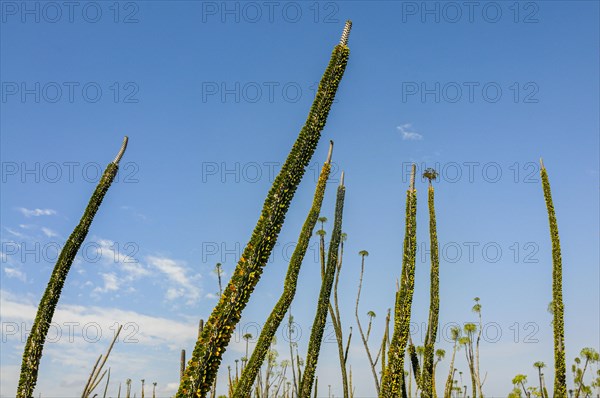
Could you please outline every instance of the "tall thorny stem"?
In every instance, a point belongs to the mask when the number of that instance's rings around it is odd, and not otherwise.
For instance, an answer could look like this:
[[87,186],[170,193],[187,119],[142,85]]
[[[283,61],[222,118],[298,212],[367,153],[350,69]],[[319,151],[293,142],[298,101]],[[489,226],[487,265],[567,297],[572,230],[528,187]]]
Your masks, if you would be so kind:
[[[344,243],[347,238],[346,234],[342,232],[340,240],[340,246],[338,262],[335,272],[333,291],[333,304],[332,306],[331,299],[328,306],[331,317],[337,344],[341,373],[343,394],[344,398],[349,398],[349,382],[346,365],[347,357],[347,353],[352,335],[351,328],[345,350],[344,347],[343,332],[339,307],[338,292],[339,279],[343,261],[344,247]],[[321,251],[324,252],[324,245],[322,241]],[[326,267],[322,262],[322,270]]]
[[416,192],[414,185],[416,167],[413,163],[410,186],[407,192],[406,207],[406,221],[400,290],[396,295],[394,318],[394,325],[392,338],[388,353],[388,364],[382,380],[380,394],[380,398],[394,398],[400,396],[404,382],[404,359],[409,333],[412,300],[414,289],[414,280],[416,253]]
[[439,262],[438,247],[437,230],[435,208],[434,188],[431,182],[437,178],[438,173],[432,169],[427,169],[423,175],[429,180],[428,192],[429,224],[431,255],[430,288],[430,306],[427,330],[426,337],[425,335],[423,362],[421,380],[422,397],[431,398],[435,395],[435,379],[433,378],[435,342],[436,341],[439,316]]
[[38,373],[45,341],[57,305],[66,279],[76,255],[87,235],[93,220],[118,171],[118,165],[126,149],[128,142],[128,137],[126,136],[117,155],[112,162],[108,164],[96,188],[91,197],[80,221],[65,243],[58,258],[45,291],[38,306],[38,310],[24,349],[19,382],[16,394],[16,398],[32,398],[37,381]]
[[342,221],[345,194],[344,179],[344,173],[342,173],[337,191],[334,225],[329,246],[327,266],[325,272],[320,291],[316,313],[311,332],[305,364],[305,369],[300,382],[300,397],[310,397],[311,393],[325,325],[329,308],[330,298],[334,280],[335,273],[338,266],[338,254],[341,239]]
[[233,395],[234,398],[244,398],[249,396],[254,382],[262,364],[266,357],[272,341],[285,315],[289,309],[296,293],[298,277],[310,240],[320,212],[331,168],[331,156],[334,142],[330,142],[330,149],[328,157],[321,170],[317,184],[312,206],[302,228],[296,247],[291,257],[284,283],[284,289],[278,301],[271,312],[264,326],[251,356],[246,365]]
[[349,50],[346,44],[351,24],[348,20],[345,26],[341,44],[335,47],[329,64],[322,78],[306,122],[270,190],[265,201],[260,218],[223,294],[206,323],[204,330],[197,342],[176,395],[177,398],[205,397],[216,376],[222,358],[230,339],[268,260],[283,224],[290,203],[310,161],[318,143],[337,90],[345,69],[349,54]]
[[552,277],[553,281],[552,290],[553,298],[552,302],[554,345],[554,371],[555,375],[554,384],[554,397],[566,397],[567,393],[566,378],[566,366],[564,336],[564,307],[562,293],[562,260],[559,233],[558,228],[547,171],[543,163],[542,159],[540,159],[540,171],[542,184],[548,215],[549,225],[552,247],[552,258],[553,266]]

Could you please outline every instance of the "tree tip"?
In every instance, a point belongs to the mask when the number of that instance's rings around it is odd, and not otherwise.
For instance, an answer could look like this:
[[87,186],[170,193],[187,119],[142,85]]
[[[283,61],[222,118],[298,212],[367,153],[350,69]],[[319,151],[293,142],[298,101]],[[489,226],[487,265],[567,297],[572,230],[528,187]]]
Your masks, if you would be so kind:
[[347,44],[349,36],[352,26],[352,22],[351,20],[347,20],[344,27],[339,44],[343,46],[347,46]]
[[414,191],[416,170],[416,164],[413,163],[412,166],[410,181],[410,190],[413,191]]
[[113,161],[114,164],[118,165],[127,147],[128,141],[128,136],[124,136],[124,138],[120,149]]
[[331,163],[331,160],[333,148],[334,143],[333,140],[330,140],[330,144],[326,161],[327,164]]

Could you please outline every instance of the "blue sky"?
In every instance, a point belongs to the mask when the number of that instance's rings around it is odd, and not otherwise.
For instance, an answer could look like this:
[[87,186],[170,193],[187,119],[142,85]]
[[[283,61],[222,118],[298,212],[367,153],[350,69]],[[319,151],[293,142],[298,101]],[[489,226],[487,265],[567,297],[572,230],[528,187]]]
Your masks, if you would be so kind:
[[[538,159],[543,156],[550,178],[562,241],[568,367],[583,346],[599,347],[599,83],[598,2],[478,2],[470,8],[461,2],[276,2],[269,6],[261,2],[79,2],[71,8],[60,3],[3,1],[0,30],[2,201],[1,211],[2,397],[14,396],[25,335],[53,266],[56,253],[78,221],[103,168],[115,156],[124,134],[131,138],[117,180],[110,189],[66,283],[55,319],[61,332],[46,346],[37,391],[48,397],[78,395],[97,356],[105,350],[116,322],[126,324],[128,341],[117,344],[111,356],[112,392],[127,378],[157,382],[157,392],[165,397],[177,387],[179,349],[192,350],[198,318],[207,318],[216,302],[217,281],[212,268],[222,261],[227,280],[255,224],[268,189],[303,124],[319,80],[346,19],[353,20],[350,60],[320,143],[290,209],[278,243],[226,355],[219,378],[219,390],[224,391],[227,369],[246,349],[239,336],[263,322],[280,293],[287,263],[312,199],[317,173],[326,156],[328,139],[335,140],[334,171],[321,213],[332,219],[336,181],[344,169],[347,189],[343,230],[348,234],[340,290],[343,328],[354,326],[354,305],[360,264],[358,250],[369,250],[360,313],[377,312],[372,335],[379,341],[387,308],[391,308],[400,265],[409,164],[437,168],[442,176],[435,186],[441,261],[440,331],[474,320],[472,298],[481,297],[486,335],[481,347],[481,369],[489,374],[483,390],[489,396],[506,396],[515,373],[527,373],[535,386],[534,361],[545,361],[547,386],[552,386],[552,333],[547,306],[551,298],[551,255],[546,211],[539,179]],[[428,225],[425,182],[419,181],[417,284],[413,306],[414,342],[421,342],[419,325],[427,320],[429,293]],[[292,313],[303,333],[298,342],[304,357],[320,282],[314,239],[305,260]],[[355,333],[350,355],[357,397],[374,396],[374,388],[363,347]],[[334,396],[342,396],[335,343],[324,343],[318,370],[322,396],[330,383]],[[451,344],[442,337],[438,346],[448,351],[438,368],[438,389],[447,374]],[[463,351],[458,352],[456,366],[468,375]],[[280,358],[286,359],[287,344],[278,332]]]

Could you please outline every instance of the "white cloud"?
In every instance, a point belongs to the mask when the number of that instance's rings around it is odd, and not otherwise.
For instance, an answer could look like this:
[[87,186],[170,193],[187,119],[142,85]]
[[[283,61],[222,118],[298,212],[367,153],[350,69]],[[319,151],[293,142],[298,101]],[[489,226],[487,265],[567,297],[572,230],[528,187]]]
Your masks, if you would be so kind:
[[[133,256],[139,249],[134,242],[126,242],[122,244],[106,239],[98,239],[93,245],[96,250],[96,255],[106,264],[118,264],[120,270],[125,272],[124,280],[131,281],[143,276],[149,276],[151,273]],[[132,255],[124,254],[124,252],[132,253]]]
[[17,237],[17,238],[21,238],[26,239],[27,237],[26,235],[19,232],[11,229],[7,227],[5,227],[5,230],[11,234]]
[[148,256],[147,261],[159,271],[166,275],[168,280],[176,286],[168,289],[166,297],[169,301],[179,297],[186,296],[188,304],[194,304],[200,297],[200,288],[192,281],[199,278],[199,275],[192,276],[188,276],[188,271],[183,265],[176,261],[165,257]]
[[5,273],[8,278],[14,278],[20,280],[23,282],[27,281],[26,280],[26,275],[20,270],[16,268],[10,267],[6,266],[8,267],[3,268]]
[[[96,239],[88,242],[89,251],[86,255],[94,264],[98,263],[103,265],[108,272],[100,272],[99,274],[103,280],[102,284],[91,290],[91,294],[96,298],[101,294],[112,292],[119,290],[122,292],[131,292],[136,290],[127,285],[141,277],[153,275],[140,261],[133,256],[138,252],[138,248],[136,244],[132,242],[121,243],[106,239]],[[78,267],[77,272],[85,275],[86,271],[84,267]]]
[[103,279],[104,285],[103,287],[96,287],[93,291],[97,293],[103,293],[111,291],[115,291],[118,290],[119,286],[116,274],[112,273],[102,273],[101,275]]
[[26,217],[31,217],[55,215],[56,211],[52,209],[38,209],[40,208],[33,209],[29,209],[21,207],[17,209]]
[[168,300],[173,300],[183,296],[185,293],[184,289],[180,288],[168,288],[165,296],[167,299]]
[[56,232],[48,228],[44,227],[41,228],[42,232],[49,238],[56,237],[59,235]]
[[411,131],[411,129],[412,125],[408,123],[396,127],[402,134],[402,138],[403,140],[416,141],[421,140],[423,139],[423,135],[414,131]]
[[[108,396],[116,396],[119,382],[128,377],[134,379],[134,384],[139,390],[141,378],[157,382],[157,396],[168,396],[176,391],[179,350],[192,348],[197,336],[197,319],[180,320],[148,315],[116,308],[62,304],[57,307],[44,349],[38,382],[34,396],[41,392],[43,396],[75,396],[82,388],[93,365],[100,354],[104,354],[116,329],[117,324],[124,325],[119,338],[112,351],[105,368],[110,366],[112,375]],[[4,325],[12,325],[9,333],[3,334],[3,360],[0,370],[2,381],[0,385],[0,396],[14,396],[19,379],[21,354],[37,309],[36,301],[0,289],[0,316]],[[166,373],[164,369],[174,369]]]

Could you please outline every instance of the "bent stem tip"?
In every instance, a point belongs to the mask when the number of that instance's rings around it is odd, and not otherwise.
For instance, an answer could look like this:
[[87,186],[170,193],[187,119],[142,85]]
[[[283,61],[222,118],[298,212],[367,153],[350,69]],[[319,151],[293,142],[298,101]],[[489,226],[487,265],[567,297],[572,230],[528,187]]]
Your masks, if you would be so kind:
[[128,136],[125,136],[121,147],[118,153],[113,161],[114,164],[118,165],[127,147],[128,141]]
[[341,37],[340,41],[340,45],[345,46],[347,46],[347,44],[349,36],[352,26],[352,21],[348,20],[346,20],[344,28]]
[[330,140],[330,144],[326,161],[325,163],[328,164],[332,163],[331,162],[331,160],[333,148],[334,143],[333,140]]

